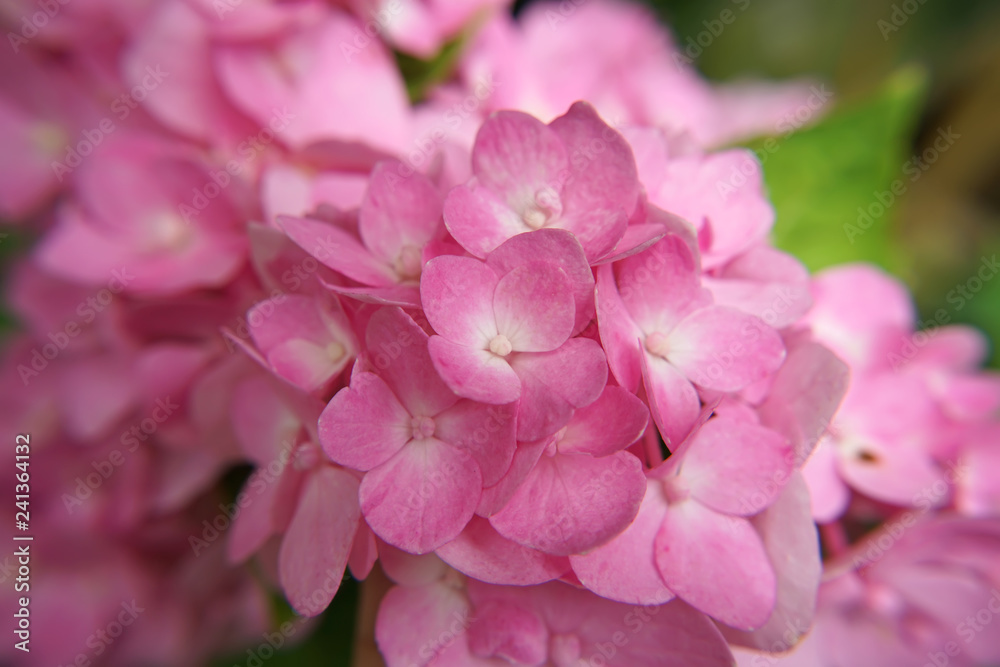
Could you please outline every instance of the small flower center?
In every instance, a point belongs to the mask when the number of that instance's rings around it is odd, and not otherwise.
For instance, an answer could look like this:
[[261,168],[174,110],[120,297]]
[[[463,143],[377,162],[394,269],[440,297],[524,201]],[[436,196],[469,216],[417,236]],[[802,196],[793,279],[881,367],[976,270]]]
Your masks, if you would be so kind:
[[432,418],[424,416],[411,417],[411,431],[413,440],[420,440],[428,438],[434,435],[436,427],[434,420]]
[[663,491],[668,503],[676,503],[685,500],[690,497],[690,489],[687,483],[678,473],[662,479],[662,485]]
[[508,356],[512,350],[512,345],[508,338],[502,334],[498,334],[489,342],[489,349],[492,353],[502,357]]
[[325,348],[327,355],[332,362],[339,362],[344,356],[346,351],[343,345],[336,341],[332,341]]
[[551,187],[546,186],[536,192],[531,202],[525,208],[522,215],[523,222],[533,230],[542,228],[561,213],[561,204],[558,193]]
[[555,667],[577,667],[582,663],[581,659],[582,647],[579,639],[576,635],[568,634],[557,634],[550,637],[549,652],[549,658]]
[[323,457],[322,453],[318,445],[310,441],[306,441],[299,444],[296,448],[293,455],[293,466],[295,470],[302,471],[307,471],[312,469],[322,461]]
[[416,280],[420,277],[422,266],[422,253],[420,249],[411,245],[406,245],[402,249],[394,264],[394,269],[399,278],[404,281],[411,280]]
[[649,353],[665,359],[669,352],[669,340],[667,335],[659,332],[654,332],[645,338],[644,346]]

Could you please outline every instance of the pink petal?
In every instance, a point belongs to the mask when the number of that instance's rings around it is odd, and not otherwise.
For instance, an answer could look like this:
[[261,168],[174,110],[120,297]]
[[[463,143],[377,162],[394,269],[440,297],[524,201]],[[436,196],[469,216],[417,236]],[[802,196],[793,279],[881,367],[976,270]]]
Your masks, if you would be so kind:
[[544,439],[532,442],[518,442],[509,470],[497,484],[483,489],[480,504],[477,508],[477,514],[484,517],[488,517],[494,514],[504,507],[524,480],[534,467],[542,453],[550,443],[550,439]]
[[330,401],[319,418],[319,438],[324,450],[332,460],[348,467],[367,471],[391,459],[412,437],[411,416],[399,402],[385,382],[373,373],[361,372],[352,377],[351,386],[340,390]]
[[484,403],[495,404],[505,404],[515,401],[520,397],[522,389],[521,381],[506,359],[498,356],[487,350],[464,346],[450,341],[441,336],[431,336],[428,343],[428,349],[437,371],[452,391],[460,396]]
[[359,496],[362,510],[369,525],[376,534],[390,544],[411,553],[421,554],[430,552],[455,538],[470,520],[478,503],[482,482],[477,464],[469,454],[433,438],[413,441],[389,461],[369,472],[362,481]]
[[450,234],[468,252],[478,257],[484,258],[508,239],[531,230],[517,214],[509,208],[499,195],[484,186],[478,185],[474,182],[469,185],[461,185],[451,190],[445,200],[443,210],[445,224]]
[[436,372],[427,347],[429,336],[418,324],[399,308],[381,308],[371,316],[366,332],[367,353],[371,362],[396,397],[410,415],[431,417],[454,405],[458,399]]
[[279,215],[278,222],[289,237],[304,250],[328,267],[350,278],[366,285],[377,286],[389,286],[395,283],[396,278],[386,265],[378,260],[356,239],[342,230],[328,223],[308,218],[296,218]]
[[473,654],[484,657],[493,657],[508,660],[511,664],[540,665],[545,663],[548,652],[549,632],[539,615],[528,606],[505,601],[495,600],[476,605],[476,621],[469,630],[469,648]]
[[818,443],[801,469],[802,474],[809,487],[813,517],[817,523],[828,523],[837,519],[846,511],[851,497],[851,491],[840,476],[837,464],[837,455],[834,444],[830,438],[824,438]]
[[559,267],[544,262],[535,262],[515,268],[501,278],[496,287],[493,304],[498,332],[506,336],[516,352],[546,352],[556,349],[569,338],[575,321],[575,307],[572,288],[566,275]]
[[364,580],[372,570],[375,563],[379,558],[378,550],[374,534],[364,521],[359,521],[357,531],[355,535],[351,553],[348,560],[348,566],[353,577],[358,580]]
[[333,292],[366,303],[388,306],[395,306],[410,309],[420,308],[420,296],[418,287],[405,285],[374,287],[344,287],[320,280],[324,287]]
[[668,587],[689,604],[720,621],[741,630],[753,630],[765,624],[774,609],[776,597],[776,577],[760,537],[746,519],[723,516],[691,500],[670,505],[655,542],[657,566]]
[[765,625],[750,635],[722,628],[731,643],[766,650],[777,644],[790,648],[801,640],[802,631],[790,636],[789,629],[806,629],[812,624],[822,572],[818,535],[810,511],[809,491],[800,475],[795,474],[775,503],[753,520],[777,573],[777,597],[775,609]]
[[438,236],[441,223],[442,199],[436,188],[426,176],[416,171],[405,178],[398,176],[404,165],[396,160],[381,162],[373,169],[366,194],[359,213],[359,231],[362,241],[377,257],[390,264],[396,260],[405,247],[410,247],[419,250],[428,242]]
[[516,449],[515,430],[517,407],[514,403],[503,405],[485,405],[463,399],[434,418],[436,426],[435,437],[454,446],[467,451],[476,459],[482,476],[483,487],[496,485],[509,469]]
[[709,307],[701,309],[682,320],[669,336],[668,360],[694,382],[703,387],[720,391],[737,391],[766,377],[780,366],[785,357],[784,344],[776,331],[755,317],[725,307]]
[[445,562],[466,575],[487,583],[504,585],[527,586],[535,585],[556,579],[569,570],[569,563],[565,558],[550,555],[534,550],[502,537],[486,519],[474,516],[463,532],[454,540],[438,548],[437,553]]
[[513,354],[511,358],[511,366],[520,380],[522,387],[520,407],[518,415],[517,434],[518,439],[528,441],[540,439],[555,432],[568,422],[574,409],[589,404],[598,398],[607,381],[607,365],[601,346],[591,339],[580,337],[569,340],[553,352]]
[[597,457],[606,456],[624,449],[638,440],[644,432],[649,422],[649,412],[644,402],[632,394],[620,387],[610,385],[605,387],[600,397],[588,406],[578,409],[569,423],[559,443],[559,451],[565,453],[586,453]]
[[511,237],[489,254],[486,261],[499,275],[503,275],[518,267],[541,261],[560,267],[572,284],[576,307],[574,333],[583,330],[594,317],[594,276],[580,243],[573,234],[565,230],[554,228],[545,228]]
[[[438,665],[452,654],[447,647],[465,644],[465,631],[472,620],[468,601],[461,590],[441,582],[413,587],[398,586],[388,590],[379,607],[375,627],[375,638],[380,652],[387,665],[419,666]],[[454,662],[447,667],[459,667]]]
[[324,610],[335,595],[343,576],[360,516],[358,505],[358,483],[356,478],[344,471],[330,466],[321,466],[306,481],[295,515],[284,537],[279,556],[279,572],[282,586],[292,606],[302,615],[315,616]]
[[516,111],[499,111],[489,117],[478,132],[472,154],[473,171],[481,184],[500,195],[513,210],[520,211],[527,204],[534,201],[536,193],[545,188],[551,188],[559,192],[568,167],[567,153],[557,133],[530,115]]
[[600,596],[623,603],[647,605],[662,604],[674,598],[674,593],[668,589],[654,562],[654,541],[660,529],[667,510],[667,504],[657,480],[649,480],[644,497],[634,521],[619,535],[606,544],[598,547],[585,554],[570,556],[570,562],[576,575],[587,588]]
[[613,271],[610,264],[597,268],[597,281],[595,295],[597,316],[601,341],[605,350],[610,368],[619,385],[634,393],[638,391],[642,378],[640,355],[640,347],[637,341],[642,338],[642,332],[629,315],[615,283]]
[[650,247],[665,236],[666,230],[663,225],[655,223],[629,225],[621,239],[618,243],[610,252],[593,263],[596,266],[621,260],[644,251]]
[[704,505],[720,513],[743,516],[757,514],[775,501],[791,476],[795,461],[795,452],[783,437],[770,429],[720,416],[709,420],[693,435],[694,439],[681,464],[681,474],[693,497]]
[[426,316],[436,333],[453,342],[485,349],[498,332],[493,307],[493,299],[499,278],[493,270],[481,261],[470,258],[446,255],[437,257],[427,263],[423,269],[420,286],[422,302]]
[[643,252],[627,258],[616,265],[617,284],[619,293],[628,313],[646,335],[656,332],[667,333],[689,314],[711,302],[710,294],[701,287],[697,259],[684,239],[675,234],[669,234]]
[[650,398],[650,412],[668,448],[673,452],[682,443],[697,421],[700,411],[701,404],[696,390],[680,371],[666,360],[643,351],[640,357],[647,394]]
[[639,460],[627,452],[618,453],[598,459],[585,454],[544,455],[504,508],[489,519],[500,534],[523,545],[556,555],[569,555],[582,552],[606,542],[622,530],[636,517],[645,489],[645,480]]
[[775,375],[768,397],[759,409],[761,423],[786,435],[795,448],[799,465],[806,460],[816,443],[826,432],[847,391],[849,380],[849,370],[846,364],[825,347],[817,343],[807,342],[790,348],[785,362]]

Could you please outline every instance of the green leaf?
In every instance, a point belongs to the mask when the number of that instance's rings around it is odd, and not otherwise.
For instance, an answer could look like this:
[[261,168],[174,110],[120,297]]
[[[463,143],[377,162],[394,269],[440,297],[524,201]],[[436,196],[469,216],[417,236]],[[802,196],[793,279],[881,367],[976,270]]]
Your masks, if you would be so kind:
[[813,126],[786,135],[756,140],[749,143],[763,163],[764,177],[777,213],[773,236],[777,246],[795,255],[812,270],[847,261],[871,261],[888,268],[899,268],[903,259],[891,243],[892,223],[900,197],[891,191],[893,182],[903,195],[911,180],[904,172],[908,158],[907,153],[926,91],[926,76],[921,69],[909,68],[896,72],[874,98],[850,108],[837,109]]
[[416,103],[422,101],[431,89],[449,78],[452,74],[457,64],[466,40],[465,35],[461,34],[444,44],[439,52],[431,60],[422,60],[401,52],[395,52],[397,64],[404,78],[411,103]]

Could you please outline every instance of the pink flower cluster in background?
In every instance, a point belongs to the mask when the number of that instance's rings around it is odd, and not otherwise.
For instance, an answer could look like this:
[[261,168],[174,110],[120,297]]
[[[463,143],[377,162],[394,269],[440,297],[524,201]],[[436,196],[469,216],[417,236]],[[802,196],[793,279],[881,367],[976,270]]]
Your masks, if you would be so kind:
[[[987,342],[976,331],[952,326],[918,332],[906,289],[872,266],[841,266],[815,276],[768,240],[775,217],[753,152],[719,146],[782,129],[783,118],[820,107],[821,90],[807,83],[712,86],[699,78],[644,9],[605,1],[532,5],[515,20],[499,2],[196,0],[77,0],[41,13],[27,0],[0,9],[12,49],[0,52],[0,213],[35,241],[11,272],[8,294],[22,331],[6,343],[2,381],[4,433],[31,433],[33,561],[32,612],[38,638],[26,664],[194,665],[280,635],[282,645],[304,639],[347,575],[364,580],[379,566],[394,583],[379,607],[374,634],[386,665],[678,666],[919,664],[940,654],[969,667],[1000,661],[1000,645],[980,612],[1000,613],[1000,379],[980,370]],[[464,41],[454,74],[411,103],[392,49],[427,58],[454,39]],[[268,595],[279,588],[301,619],[274,623]]]

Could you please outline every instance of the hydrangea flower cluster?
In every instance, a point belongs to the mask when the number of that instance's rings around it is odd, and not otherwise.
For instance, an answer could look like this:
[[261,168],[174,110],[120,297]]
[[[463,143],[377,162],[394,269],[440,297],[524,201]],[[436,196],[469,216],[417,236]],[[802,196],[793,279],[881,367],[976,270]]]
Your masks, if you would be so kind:
[[[0,213],[35,241],[12,270],[8,295],[23,331],[6,343],[0,387],[4,433],[30,433],[33,549],[32,617],[39,640],[28,655],[5,644],[0,655],[26,664],[193,665],[233,650],[248,664],[306,636],[346,577],[393,581],[374,618],[375,641],[388,667],[446,665],[659,666],[914,664],[946,654],[951,664],[986,665],[1000,656],[980,609],[1000,611],[1000,477],[992,472],[1000,450],[1000,379],[980,371],[986,340],[963,326],[917,332],[910,298],[900,283],[869,266],[838,267],[816,276],[768,241],[774,217],[753,152],[719,147],[773,129],[819,95],[808,83],[713,86],[700,79],[643,9],[601,1],[531,6],[514,21],[497,1],[328,3],[318,0],[83,0],[43,10],[19,0],[0,10],[13,49],[0,53],[0,136],[9,150],[0,163]],[[454,73],[412,104],[391,50],[428,57],[455,40],[464,42]],[[300,618],[276,625],[267,595],[279,588]]]

